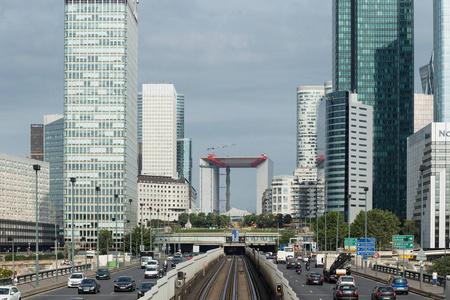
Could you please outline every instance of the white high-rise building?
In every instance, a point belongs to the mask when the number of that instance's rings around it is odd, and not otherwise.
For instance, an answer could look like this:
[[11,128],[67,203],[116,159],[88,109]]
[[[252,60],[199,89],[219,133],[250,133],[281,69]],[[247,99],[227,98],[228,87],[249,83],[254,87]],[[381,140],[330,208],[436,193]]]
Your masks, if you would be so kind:
[[178,179],[177,170],[177,93],[173,84],[167,83],[151,83],[142,85],[142,175],[155,176],[163,176]]
[[[64,121],[64,226],[66,243],[73,240],[78,244],[84,237],[87,244],[95,242],[98,230],[106,229],[112,232],[113,240],[120,242],[124,233],[128,231],[127,226],[136,226],[137,198],[137,150],[137,83],[138,39],[137,0],[120,1],[114,0],[91,1],[81,0],[65,0],[65,44]],[[72,237],[72,219],[74,224],[74,237]],[[100,215],[97,222],[97,210]],[[127,219],[132,222],[127,225]],[[74,207],[72,212],[72,199]]]
[[434,112],[433,106],[434,102],[434,96],[431,94],[414,94],[414,132],[416,132],[423,128],[432,122],[433,122]]

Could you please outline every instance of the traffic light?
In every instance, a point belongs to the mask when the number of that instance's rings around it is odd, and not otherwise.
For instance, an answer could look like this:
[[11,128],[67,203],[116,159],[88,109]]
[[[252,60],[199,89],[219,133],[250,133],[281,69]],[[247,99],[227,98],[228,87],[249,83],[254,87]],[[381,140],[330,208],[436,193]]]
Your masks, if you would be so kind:
[[277,283],[276,288],[277,293],[282,293],[282,284],[278,284]]

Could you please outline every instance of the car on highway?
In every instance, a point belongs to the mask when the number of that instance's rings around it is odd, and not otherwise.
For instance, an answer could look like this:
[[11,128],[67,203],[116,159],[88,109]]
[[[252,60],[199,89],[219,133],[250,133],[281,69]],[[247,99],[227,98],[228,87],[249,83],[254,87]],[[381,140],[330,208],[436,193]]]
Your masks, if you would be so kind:
[[377,286],[372,290],[371,297],[372,300],[396,300],[396,294],[394,290],[391,286],[386,286],[381,285]]
[[101,279],[105,279],[109,280],[111,277],[111,275],[109,269],[103,268],[99,269],[98,269],[96,273],[96,279],[100,280]]
[[143,256],[143,258],[142,256],[140,260],[141,264],[141,268],[144,269],[145,269],[148,261],[152,260],[152,257],[148,256]]
[[155,277],[153,278],[158,278],[158,269],[156,267],[150,266],[152,267],[147,267],[144,273],[144,277],[145,279]]
[[156,282],[142,282],[140,286],[141,287],[137,288],[138,290],[137,297],[138,299],[144,296],[146,292],[150,290],[152,287],[156,285]]
[[292,257],[288,259],[286,265],[287,269],[291,269],[289,268],[295,269],[298,263],[297,259]]
[[333,299],[336,300],[344,299],[347,300],[358,300],[359,298],[359,294],[357,289],[355,285],[346,284],[342,284],[335,287],[333,293]]
[[188,252],[184,252],[183,255],[183,257],[188,257],[189,255],[189,253]]
[[167,261],[172,261],[174,257],[175,256],[169,255],[167,257]]
[[178,257],[177,257],[175,258],[174,258],[171,264],[172,267],[174,267],[178,264],[182,262],[182,259]]
[[87,293],[93,293],[95,294],[100,292],[100,284],[97,279],[90,278],[86,278],[82,280],[78,287],[78,294]]
[[158,267],[159,265],[159,261],[157,260],[149,260],[148,262],[147,260],[146,268],[149,267]]
[[136,285],[135,281],[132,277],[128,276],[119,276],[118,279],[114,281],[114,292],[119,291],[133,291],[136,289]]
[[356,285],[356,284],[355,280],[353,276],[341,275],[338,279],[335,285],[346,284]]
[[391,278],[388,283],[394,290],[397,294],[402,293],[408,295],[409,291],[409,285],[406,278],[396,277],[395,278]]
[[78,287],[78,286],[84,278],[85,280],[85,274],[83,273],[73,273],[68,279],[68,287]]
[[309,257],[305,256],[302,258],[303,262],[308,262],[309,261]]
[[181,252],[178,252],[174,254],[174,258],[175,258],[177,257],[182,258],[182,256]]
[[309,285],[317,284],[319,285],[323,285],[323,278],[322,274],[314,272],[312,272],[306,275],[306,284]]
[[188,260],[189,260],[193,259],[194,255],[194,253],[189,253],[188,256]]
[[17,287],[13,286],[0,286],[0,299],[9,300],[20,300],[21,298],[21,294]]

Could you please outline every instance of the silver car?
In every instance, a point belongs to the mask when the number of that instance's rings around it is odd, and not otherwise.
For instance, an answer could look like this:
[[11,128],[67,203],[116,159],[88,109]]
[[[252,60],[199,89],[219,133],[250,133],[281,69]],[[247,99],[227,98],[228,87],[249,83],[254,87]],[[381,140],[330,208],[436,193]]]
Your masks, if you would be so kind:
[[78,287],[81,282],[85,277],[84,273],[73,273],[68,279],[68,287]]

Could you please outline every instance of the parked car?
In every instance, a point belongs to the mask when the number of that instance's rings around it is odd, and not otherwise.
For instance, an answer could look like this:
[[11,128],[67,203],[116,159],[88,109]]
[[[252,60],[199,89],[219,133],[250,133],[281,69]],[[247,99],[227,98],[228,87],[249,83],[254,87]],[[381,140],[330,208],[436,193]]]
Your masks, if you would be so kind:
[[73,273],[68,279],[68,287],[78,287],[78,286],[85,277],[84,273]]
[[409,285],[406,278],[396,277],[398,278],[391,278],[388,283],[394,290],[397,294],[402,293],[408,295],[409,291]]
[[86,278],[82,280],[78,287],[78,294],[87,293],[93,293],[95,294],[100,292],[100,287],[101,287],[97,279],[90,278]]
[[298,263],[297,259],[292,257],[288,259],[286,265],[287,269],[291,269],[289,268],[295,269]]
[[136,289],[136,285],[135,281],[132,277],[128,276],[121,276],[115,281],[114,282],[114,292],[119,291],[133,291]]
[[181,258],[177,257],[173,259],[171,266],[174,267],[179,263],[183,262],[182,261]]
[[359,294],[355,285],[346,284],[342,284],[335,287],[333,293],[333,299],[336,300],[344,299],[349,300],[358,300],[359,298]]
[[144,296],[144,294],[148,291],[154,286],[156,285],[156,282],[143,282],[139,288],[138,289],[137,297],[138,299]]
[[0,299],[11,300],[20,300],[21,298],[21,294],[17,287],[13,286],[0,286]]
[[341,277],[340,275],[337,281],[336,285],[345,284],[356,285],[356,284],[355,280],[353,276],[349,276],[343,275]]
[[158,276],[158,270],[157,268],[152,266],[153,267],[147,267],[144,273],[144,277],[145,279],[154,277],[155,278],[159,277]]
[[109,280],[111,276],[109,269],[103,268],[102,269],[98,269],[96,273],[96,279],[100,280],[101,279],[105,279]]
[[306,275],[306,284],[309,285],[315,284],[322,285],[323,285],[323,278],[322,274],[313,272],[312,272]]
[[377,286],[372,290],[371,297],[372,300],[386,300],[384,299],[391,300],[396,300],[396,294],[392,286],[385,286],[379,285],[381,286]]

